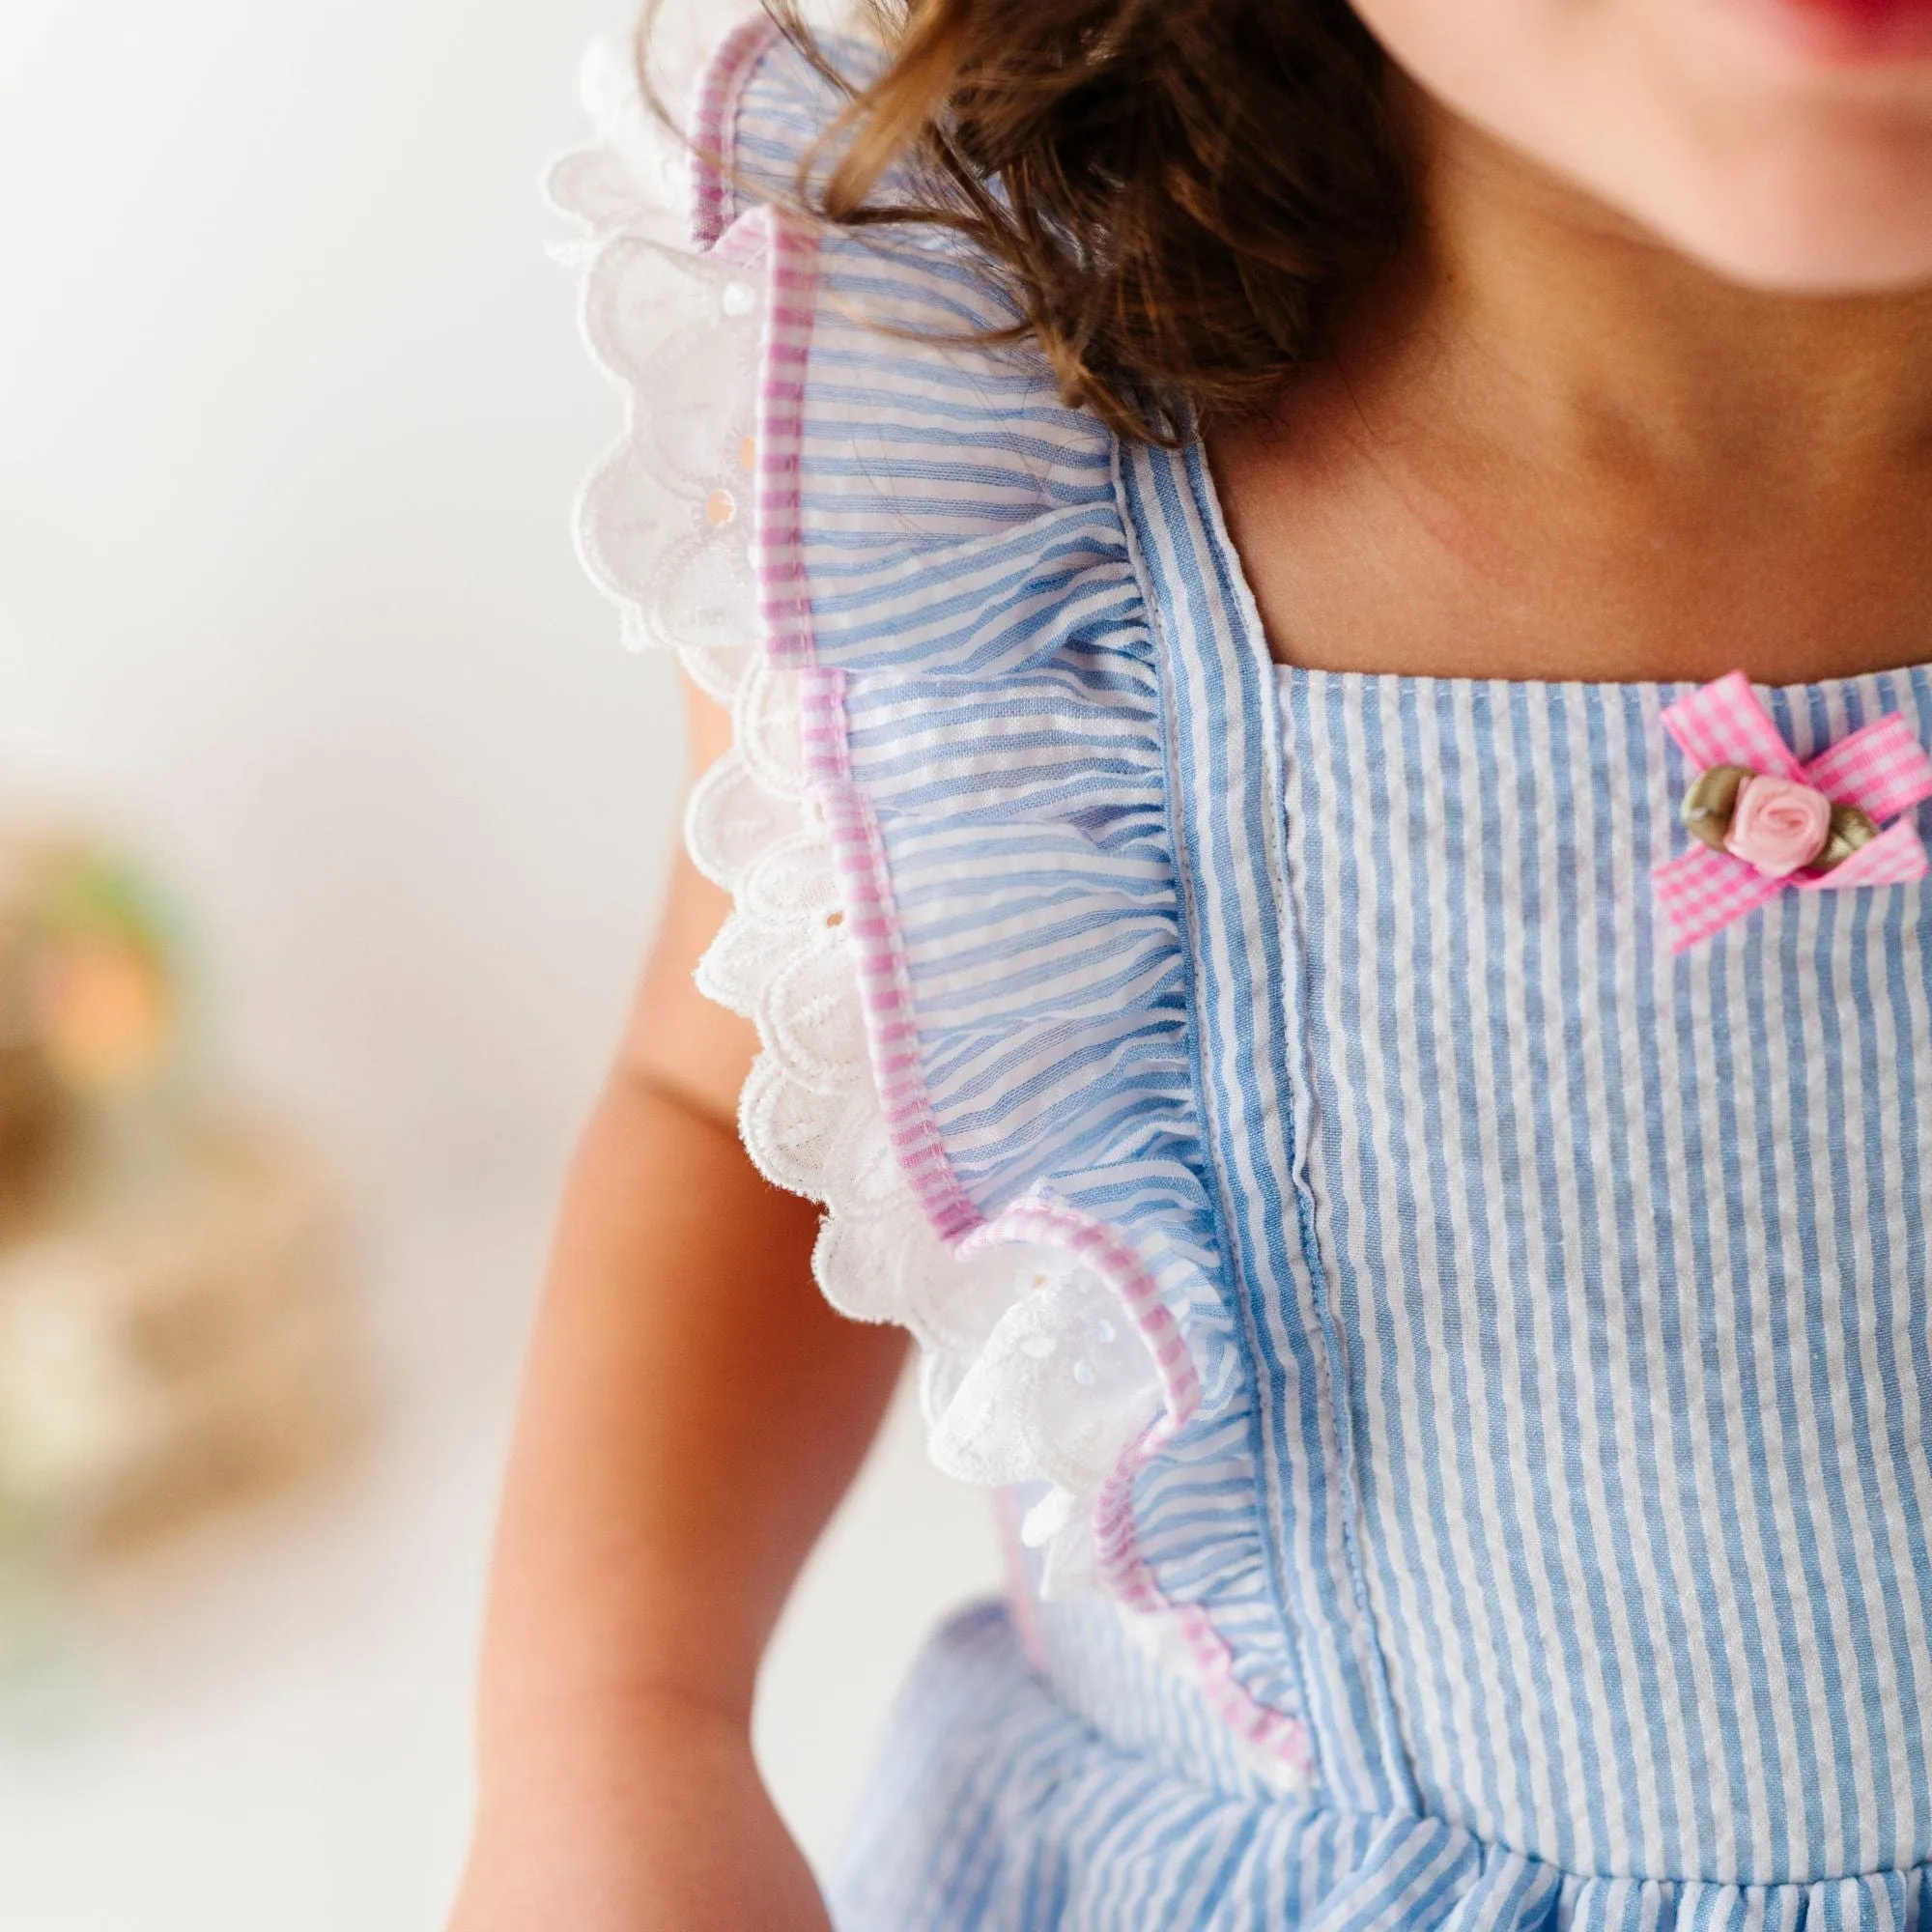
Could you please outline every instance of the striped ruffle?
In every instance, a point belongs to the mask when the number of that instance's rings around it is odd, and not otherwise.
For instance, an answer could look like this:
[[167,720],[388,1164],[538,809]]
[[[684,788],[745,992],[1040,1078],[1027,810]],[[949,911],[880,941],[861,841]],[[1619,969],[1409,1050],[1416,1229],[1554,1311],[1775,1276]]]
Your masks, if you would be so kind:
[[699,171],[699,241],[767,223],[774,252],[758,423],[757,558],[766,652],[800,678],[808,789],[827,826],[885,1127],[898,1170],[958,1271],[943,1294],[873,1282],[869,1312],[887,1302],[930,1344],[923,1379],[936,1460],[978,1482],[1046,1481],[1028,1533],[1049,1544],[1048,1593],[1094,1582],[1160,1625],[1166,1648],[1188,1659],[1201,1694],[1284,1787],[1311,1774],[1291,1644],[1269,1587],[1245,1364],[1224,1280],[1195,1096],[1187,951],[1168,817],[1160,687],[1103,427],[1063,405],[1038,355],[970,347],[966,340],[1010,319],[975,262],[930,232],[824,231],[785,212],[799,163],[837,107],[824,82],[767,29],[753,25],[725,43],[697,111],[723,170]]
[[[1148,1651],[1186,1665],[1191,1695],[1277,1789],[1302,1786],[1310,1774],[1288,1642],[1268,1591],[1241,1351],[1223,1302],[1194,1106],[1180,916],[1165,820],[1158,689],[1101,431],[1060,405],[1035,364],[933,346],[987,320],[987,294],[964,263],[917,240],[881,251],[747,197],[751,182],[783,204],[800,156],[835,109],[827,88],[760,21],[724,43],[693,102],[695,250],[664,240],[657,150],[621,53],[589,69],[604,146],[559,164],[554,197],[588,226],[584,323],[595,355],[627,392],[627,434],[582,494],[579,547],[636,646],[666,645],[734,713],[735,745],[693,796],[689,841],[699,867],[734,894],[734,911],[699,972],[707,992],[756,1021],[762,1047],[742,1108],[747,1146],[772,1179],[828,1204],[815,1270],[837,1306],[915,1332],[934,1459],[968,1481],[1045,1486],[1030,1524],[1054,1592],[1098,1586],[1143,1619]],[[885,311],[923,339],[879,334]]]
[[1206,1784],[1095,1736],[1037,1683],[1001,1612],[981,1609],[956,1621],[929,1646],[897,1707],[863,1816],[831,1890],[838,1932],[1904,1932],[1932,1923],[1932,1867],[1763,1887],[1567,1873],[1428,1817],[1376,1817]]

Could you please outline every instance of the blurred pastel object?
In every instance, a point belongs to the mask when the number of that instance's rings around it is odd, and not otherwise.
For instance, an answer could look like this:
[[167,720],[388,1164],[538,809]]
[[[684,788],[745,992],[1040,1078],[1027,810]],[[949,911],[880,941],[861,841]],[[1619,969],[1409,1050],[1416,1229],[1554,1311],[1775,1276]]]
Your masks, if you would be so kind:
[[141,1087],[156,1078],[167,1065],[179,1037],[177,999],[156,894],[130,863],[89,846],[59,847],[43,859],[35,919],[41,948],[36,976],[36,1005],[43,1048],[56,1075],[86,1094],[111,1094]]
[[99,839],[0,826],[0,1522],[27,1523],[64,1548],[91,1548],[161,1527],[310,1465],[348,1437],[362,1402],[361,1362],[333,1194],[310,1157],[291,1138],[261,1122],[213,1113],[185,1059],[181,951],[162,895],[144,869]]
[[157,961],[129,948],[95,940],[81,940],[53,946],[42,968],[40,1005],[44,1048],[56,1073],[78,1089],[111,1092],[136,1086],[155,1076],[165,1062],[172,1036],[170,994]]

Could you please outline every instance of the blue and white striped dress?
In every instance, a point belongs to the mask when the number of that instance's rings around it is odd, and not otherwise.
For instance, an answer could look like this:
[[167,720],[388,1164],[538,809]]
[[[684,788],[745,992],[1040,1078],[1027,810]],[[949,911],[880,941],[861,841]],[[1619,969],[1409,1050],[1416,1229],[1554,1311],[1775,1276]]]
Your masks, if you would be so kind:
[[[861,984],[893,1150],[941,1240],[965,1259],[998,1238],[1017,1204],[1064,1217],[1145,1336],[1185,1356],[1152,1430],[1124,1448],[1089,1507],[1096,1591],[1060,1601],[1033,1586],[943,1633],[907,1690],[835,1896],[841,1932],[1361,1932],[1393,1927],[1916,1926],[1925,1915],[1932,1826],[1926,1711],[1932,1692],[1932,1303],[1919,1129],[1932,1113],[1932,897],[1919,886],[1781,896],[1701,949],[1670,952],[1650,891],[1687,775],[1660,722],[1666,689],[1320,674],[1272,664],[1199,451],[1124,446],[1060,400],[1037,357],[959,342],[1010,313],[967,252],[929,233],[830,234],[780,220],[760,440],[759,544],[775,653],[797,673],[847,905],[865,909]],[[753,33],[728,48],[703,107],[716,153],[703,242],[783,192],[831,104],[783,44]],[[1932,739],[1932,673],[1910,670],[1767,694],[1774,719],[1802,756],[1891,709]]]
[[[1289,1267],[1332,1309],[1359,1571],[1381,1711],[1335,1711],[1375,1802],[1417,1820],[1367,1898],[1336,1912],[1367,1822],[1275,1804],[1233,1813],[1167,1792],[1136,1794],[1134,1814],[1161,1854],[1145,1894],[904,1923],[1253,1926],[1454,1923],[1482,1869],[1505,1867],[1506,1920],[1610,1925],[1918,1924],[1932,1842],[1926,1688],[1932,1687],[1932,1316],[1918,1125],[1932,1100],[1931,915],[1920,891],[1783,898],[1754,924],[1684,960],[1662,944],[1647,875],[1673,849],[1682,773],[1659,723],[1665,688],[1417,679],[1280,669],[1274,679],[1282,747],[1280,919],[1289,949],[1280,1008],[1305,1221]],[[952,1632],[908,1702],[852,1872],[892,1870],[902,1779],[987,1776],[989,1788],[947,1790],[911,1890],[1011,1851],[990,1821],[1053,1801],[1004,1789],[1011,1756],[1080,1765],[1066,1833],[1100,1828],[1095,1861],[1119,1860],[1121,1782],[1037,1697],[983,1689],[1015,1667],[1004,1627],[989,1620]],[[1894,709],[1932,738],[1932,671],[1910,670],[1767,694],[1772,714],[1801,756]],[[1280,1299],[1260,1308],[1264,1357],[1290,1353]],[[1060,1667],[1072,1679],[1094,1635],[1082,1631]],[[1034,1871],[1069,1854],[1027,1836]],[[1295,1482],[1285,1430],[1274,1481]]]

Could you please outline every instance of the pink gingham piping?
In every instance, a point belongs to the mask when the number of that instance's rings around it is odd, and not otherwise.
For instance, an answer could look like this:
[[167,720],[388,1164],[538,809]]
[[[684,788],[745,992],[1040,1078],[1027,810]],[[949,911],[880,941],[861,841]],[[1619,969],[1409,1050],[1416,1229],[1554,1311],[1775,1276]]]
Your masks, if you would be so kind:
[[781,32],[770,16],[759,14],[728,34],[702,77],[693,111],[692,231],[696,244],[724,255],[763,254],[768,277],[754,432],[756,509],[753,550],[767,653],[774,663],[792,667],[812,662],[812,633],[802,542],[799,470],[803,412],[816,278],[816,236],[806,218],[765,206],[733,222],[735,122],[745,85]]
[[980,1223],[945,1151],[920,1065],[910,989],[882,842],[869,802],[851,779],[844,735],[842,672],[817,667],[803,538],[800,456],[817,272],[815,230],[807,219],[773,208],[756,209],[725,228],[732,122],[744,86],[778,31],[762,16],[727,37],[701,83],[695,114],[694,234],[698,242],[726,259],[765,258],[768,283],[755,415],[755,509],[753,549],[765,653],[772,664],[800,670],[805,769],[811,804],[826,819],[843,901],[847,936],[858,975],[869,1050],[889,1138],[916,1198],[942,1239],[958,1240]]
[[803,416],[816,279],[816,237],[807,221],[777,210],[770,212],[769,292],[756,418],[757,512],[753,552],[767,652],[774,663],[784,666],[809,666],[814,659],[814,639],[803,544],[800,474]]
[[1728,763],[1810,785],[1837,804],[1857,805],[1877,821],[1897,820],[1829,873],[1772,878],[1735,856],[1699,844],[1656,869],[1653,882],[1677,952],[1690,949],[1767,902],[1787,887],[1807,891],[1911,883],[1927,876],[1928,856],[1915,824],[1900,815],[1932,795],[1932,760],[1901,716],[1890,714],[1837,742],[1807,763],[1801,763],[1783,740],[1744,673],[1736,670],[1677,701],[1662,712],[1662,724],[1698,771]]
[[980,1228],[981,1217],[962,1186],[945,1150],[923,1077],[908,971],[893,901],[885,851],[870,802],[850,777],[843,710],[844,674],[836,668],[809,668],[801,673],[801,705],[809,796],[825,817],[838,880],[846,938],[857,971],[869,1051],[889,1140],[913,1193],[942,1240],[956,1243]]
[[749,77],[778,34],[773,22],[761,15],[727,36],[701,81],[694,114],[694,239],[723,260],[766,262],[767,291],[755,414],[755,504],[753,550],[765,654],[772,664],[799,669],[805,772],[810,803],[825,817],[843,901],[845,927],[859,980],[869,1052],[890,1142],[916,1199],[943,1240],[961,1239],[981,1222],[945,1151],[920,1065],[910,988],[883,845],[869,802],[851,778],[844,729],[842,671],[817,667],[801,522],[800,451],[817,275],[815,231],[808,219],[763,206],[725,225],[732,203],[728,173],[737,105]]
[[738,103],[745,84],[780,30],[770,16],[762,14],[740,24],[725,37],[704,71],[691,115],[690,226],[696,244],[708,250],[730,225],[734,208],[735,130]]

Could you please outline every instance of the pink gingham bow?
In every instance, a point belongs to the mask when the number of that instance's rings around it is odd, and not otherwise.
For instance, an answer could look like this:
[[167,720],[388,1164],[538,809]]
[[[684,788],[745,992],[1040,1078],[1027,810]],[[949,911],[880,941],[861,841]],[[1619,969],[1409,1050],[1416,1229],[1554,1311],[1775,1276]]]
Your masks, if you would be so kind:
[[1790,751],[1743,672],[1736,670],[1676,701],[1662,714],[1664,726],[1700,773],[1728,765],[1810,787],[1836,806],[1857,807],[1878,825],[1896,820],[1829,870],[1772,874],[1731,852],[1699,844],[1655,870],[1654,884],[1678,952],[1700,943],[1790,887],[1801,891],[1910,883],[1927,876],[1928,856],[1915,823],[1899,816],[1932,795],[1932,760],[1900,714],[1891,713],[1842,739],[1805,764]]

